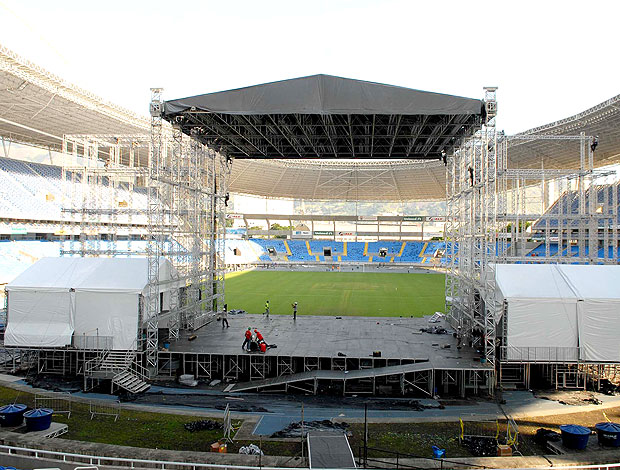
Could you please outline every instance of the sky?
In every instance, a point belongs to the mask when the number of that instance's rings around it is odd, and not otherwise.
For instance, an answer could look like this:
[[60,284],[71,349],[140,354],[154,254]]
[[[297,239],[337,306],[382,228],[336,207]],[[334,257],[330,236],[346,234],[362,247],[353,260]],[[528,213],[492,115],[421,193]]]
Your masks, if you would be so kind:
[[576,114],[620,93],[617,22],[620,12],[619,1],[524,1],[308,0],[176,0],[123,1],[45,0],[0,0],[0,43],[60,77],[138,114],[147,115],[151,87],[163,87],[165,100],[320,73],[482,99],[484,86],[498,86],[498,127],[511,134]]

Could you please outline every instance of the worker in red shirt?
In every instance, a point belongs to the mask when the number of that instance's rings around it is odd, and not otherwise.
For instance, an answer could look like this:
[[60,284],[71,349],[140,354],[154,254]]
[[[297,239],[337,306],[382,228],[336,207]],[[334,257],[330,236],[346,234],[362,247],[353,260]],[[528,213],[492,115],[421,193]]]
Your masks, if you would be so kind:
[[[242,345],[242,349],[246,349],[249,351],[250,349],[250,344],[252,335],[251,328],[249,326],[245,333],[245,339]],[[247,348],[246,347],[247,344]]]
[[260,352],[265,353],[267,349],[267,345],[262,334],[256,329],[254,329],[254,332],[256,339]]

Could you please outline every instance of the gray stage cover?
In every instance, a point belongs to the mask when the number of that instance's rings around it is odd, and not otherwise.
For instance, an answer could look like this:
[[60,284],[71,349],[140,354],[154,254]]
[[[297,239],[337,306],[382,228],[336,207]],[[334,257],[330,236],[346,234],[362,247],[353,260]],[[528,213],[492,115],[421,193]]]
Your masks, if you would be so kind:
[[307,435],[308,442],[309,468],[340,469],[345,469],[356,468],[355,461],[347,438],[343,433],[327,432],[312,432]]
[[164,117],[188,110],[228,114],[258,115],[269,114],[317,114],[321,115],[336,114],[451,115],[467,114],[483,115],[483,102],[479,100],[388,85],[321,74],[269,83],[173,100],[165,102]]

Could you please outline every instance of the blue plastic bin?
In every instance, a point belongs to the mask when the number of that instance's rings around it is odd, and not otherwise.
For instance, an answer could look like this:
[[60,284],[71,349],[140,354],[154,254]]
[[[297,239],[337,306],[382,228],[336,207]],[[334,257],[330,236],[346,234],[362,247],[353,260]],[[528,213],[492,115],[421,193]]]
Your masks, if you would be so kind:
[[596,424],[595,428],[597,432],[598,439],[598,443],[605,446],[614,447],[620,447],[620,424],[611,422],[605,422]]
[[45,408],[38,408],[24,413],[24,417],[26,421],[27,431],[29,432],[36,431],[40,431],[48,429],[51,425],[53,410]]
[[445,449],[440,449],[440,448],[436,446],[432,446],[433,456],[433,458],[438,458],[436,459],[445,458],[446,453]]
[[578,425],[562,425],[560,427],[563,445],[570,449],[581,450],[585,449],[587,446],[589,437],[591,433],[591,429]]
[[23,404],[10,404],[4,406],[0,408],[0,422],[1,426],[6,427],[11,427],[20,426],[23,422],[23,415],[27,408],[27,406]]

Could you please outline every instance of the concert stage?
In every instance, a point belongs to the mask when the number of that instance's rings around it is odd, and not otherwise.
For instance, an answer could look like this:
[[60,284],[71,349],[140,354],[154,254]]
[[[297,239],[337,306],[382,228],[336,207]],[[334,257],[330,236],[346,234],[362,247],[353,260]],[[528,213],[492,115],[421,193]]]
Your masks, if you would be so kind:
[[[170,345],[170,349],[159,353],[160,375],[193,374],[199,379],[219,379],[230,384],[227,388],[230,392],[248,390],[283,391],[300,390],[306,393],[318,393],[328,389],[342,394],[355,393],[421,395],[449,394],[462,396],[489,390],[494,374],[492,366],[480,362],[479,355],[469,347],[457,348],[457,339],[451,334],[435,334],[420,332],[421,328],[444,326],[443,322],[431,324],[428,318],[300,316],[294,321],[291,316],[246,314],[242,315],[229,315],[230,328],[222,328],[220,322],[213,321],[196,332],[196,338],[190,341],[187,333]],[[245,352],[241,348],[247,327],[258,328],[268,344],[278,346],[267,350],[266,354]]]

